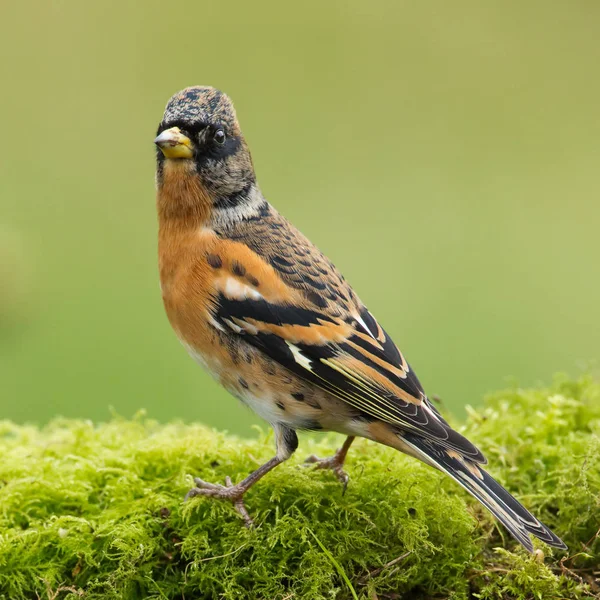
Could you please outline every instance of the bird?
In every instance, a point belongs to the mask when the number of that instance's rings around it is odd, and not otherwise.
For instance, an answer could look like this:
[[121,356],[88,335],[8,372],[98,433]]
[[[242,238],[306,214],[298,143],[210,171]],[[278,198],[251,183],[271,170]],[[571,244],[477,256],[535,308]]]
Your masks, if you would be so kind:
[[534,552],[531,535],[558,549],[567,549],[563,541],[524,507],[482,467],[488,463],[482,452],[447,422],[433,404],[401,351],[330,260],[265,199],[258,184],[249,148],[241,130],[232,101],[226,94],[210,86],[192,86],[175,93],[168,101],[155,138],[159,276],[163,302],[169,322],[188,353],[226,389],[273,427],[276,446],[276,455],[235,485],[228,476],[223,485],[196,478],[186,497],[203,496],[231,502],[247,526],[254,523],[244,503],[244,494],[270,471],[291,457],[298,447],[298,430],[337,432],[347,437],[342,447],[330,458],[309,457],[307,462],[332,471],[345,487],[349,479],[343,464],[356,436],[388,446],[418,459],[449,476],[487,508],[528,551]]

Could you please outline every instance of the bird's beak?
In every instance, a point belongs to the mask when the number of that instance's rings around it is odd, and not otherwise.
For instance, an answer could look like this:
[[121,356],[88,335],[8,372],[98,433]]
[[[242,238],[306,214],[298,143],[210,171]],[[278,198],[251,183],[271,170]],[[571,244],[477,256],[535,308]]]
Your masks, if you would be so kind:
[[193,158],[192,141],[182,133],[178,127],[173,127],[164,131],[157,136],[154,142],[160,149],[166,158]]

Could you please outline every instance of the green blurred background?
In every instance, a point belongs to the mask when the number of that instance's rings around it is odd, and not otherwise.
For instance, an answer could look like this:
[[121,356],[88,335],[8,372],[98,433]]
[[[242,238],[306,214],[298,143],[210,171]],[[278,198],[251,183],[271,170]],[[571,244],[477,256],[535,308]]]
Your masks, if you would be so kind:
[[266,196],[333,259],[405,352],[429,392],[439,394],[455,414],[510,377],[525,385],[549,379],[556,370],[574,371],[600,355],[599,199],[600,195],[600,3],[591,1],[407,2],[372,0],[288,2],[160,2],[3,1],[1,5],[0,282],[0,417],[41,423],[56,415],[106,419],[111,407],[127,417],[143,406],[153,418],[198,420],[242,434],[259,420],[233,400],[193,363],[172,333],[163,312],[157,279],[153,136],[169,95],[190,84],[212,84],[233,97]]

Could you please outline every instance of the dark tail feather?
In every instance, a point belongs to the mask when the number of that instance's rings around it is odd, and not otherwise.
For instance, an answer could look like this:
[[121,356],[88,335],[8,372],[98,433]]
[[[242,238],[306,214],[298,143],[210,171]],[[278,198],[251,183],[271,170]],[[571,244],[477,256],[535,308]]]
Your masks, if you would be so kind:
[[551,546],[562,549],[568,549],[563,541],[542,523],[538,520],[505,489],[486,472],[474,463],[442,448],[436,446],[430,441],[410,433],[403,433],[402,440],[409,445],[420,459],[445,473],[451,477],[485,506],[507,529],[515,539],[531,552],[534,550],[529,534],[533,535]]

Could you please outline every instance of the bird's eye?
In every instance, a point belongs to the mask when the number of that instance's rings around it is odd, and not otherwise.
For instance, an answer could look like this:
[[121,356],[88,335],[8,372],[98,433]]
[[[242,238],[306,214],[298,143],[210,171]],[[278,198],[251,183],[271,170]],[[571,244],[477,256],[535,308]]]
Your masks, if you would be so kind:
[[218,129],[214,134],[213,138],[216,143],[220,145],[224,144],[226,139],[226,135],[225,133],[222,129]]

